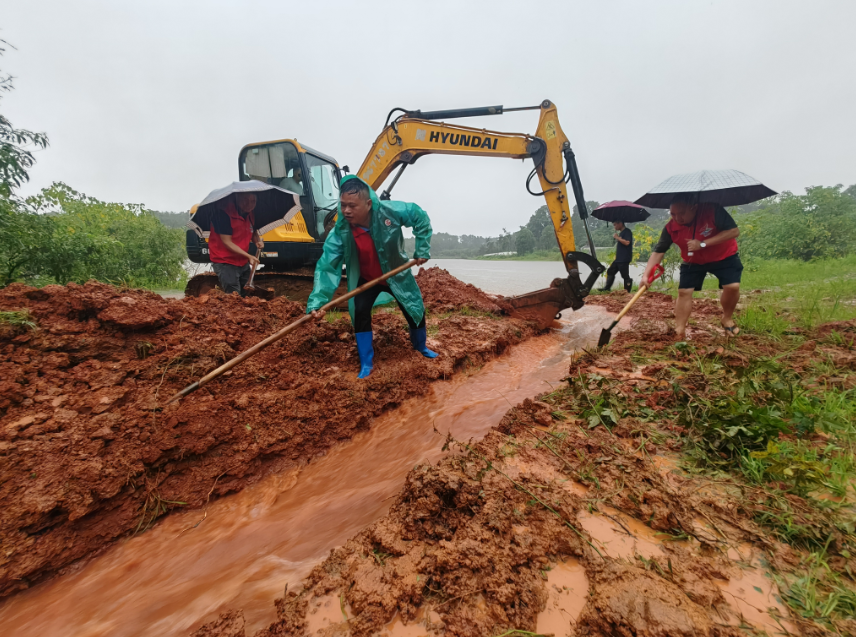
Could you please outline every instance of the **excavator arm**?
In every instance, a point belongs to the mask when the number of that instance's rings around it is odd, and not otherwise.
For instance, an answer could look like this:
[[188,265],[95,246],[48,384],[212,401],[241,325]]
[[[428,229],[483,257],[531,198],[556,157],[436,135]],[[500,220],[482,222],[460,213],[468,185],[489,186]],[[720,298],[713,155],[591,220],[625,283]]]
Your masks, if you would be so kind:
[[[426,154],[447,154],[534,160],[534,167],[525,183],[530,194],[544,197],[568,275],[567,279],[555,279],[549,288],[520,296],[506,298],[516,315],[536,321],[544,327],[548,326],[560,311],[567,308],[579,309],[598,277],[606,268],[596,260],[594,245],[586,222],[588,213],[573,151],[559,123],[555,105],[546,99],[540,106],[520,109],[505,109],[501,106],[428,112],[408,111],[387,124],[356,174],[376,190],[397,170],[388,188],[381,193],[381,198],[386,199],[406,168]],[[540,119],[534,135],[499,132],[456,125],[437,120],[500,114],[514,110],[531,110],[540,109]],[[586,231],[590,253],[577,251],[571,220],[572,206],[568,196],[568,182]],[[591,271],[585,282],[581,280],[578,264],[581,260]],[[540,191],[533,191],[530,184],[537,175]]]

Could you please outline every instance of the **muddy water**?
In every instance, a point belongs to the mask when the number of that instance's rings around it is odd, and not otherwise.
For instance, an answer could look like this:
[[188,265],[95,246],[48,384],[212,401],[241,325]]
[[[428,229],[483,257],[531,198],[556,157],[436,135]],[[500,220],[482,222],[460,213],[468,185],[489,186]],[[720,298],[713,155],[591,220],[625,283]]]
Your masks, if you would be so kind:
[[273,600],[281,596],[287,582],[293,587],[335,547],[385,513],[407,472],[422,460],[438,460],[443,439],[432,430],[451,431],[459,440],[482,436],[515,403],[556,386],[567,371],[570,353],[575,349],[595,343],[609,317],[600,307],[588,306],[576,313],[567,312],[560,329],[526,342],[476,372],[445,383],[436,383],[428,397],[410,401],[378,419],[371,428],[300,471],[271,476],[238,494],[215,501],[208,508],[170,516],[147,533],[118,544],[79,569],[7,600],[0,610],[3,635],[102,636],[144,635],[149,636],[184,635],[227,608],[244,608],[248,635],[274,619]]
[[[464,282],[472,284],[489,293],[509,296],[522,294],[543,288],[554,278],[564,278],[568,275],[562,261],[516,261],[445,259],[432,259],[425,267],[439,267],[445,269],[451,274]],[[632,264],[630,272],[633,279],[638,280],[644,271],[644,265]],[[581,275],[584,281],[590,270],[582,262],[580,266]],[[624,283],[619,275],[618,282],[612,289],[620,289]],[[597,285],[601,286],[602,278]],[[600,259],[605,255],[599,254]]]

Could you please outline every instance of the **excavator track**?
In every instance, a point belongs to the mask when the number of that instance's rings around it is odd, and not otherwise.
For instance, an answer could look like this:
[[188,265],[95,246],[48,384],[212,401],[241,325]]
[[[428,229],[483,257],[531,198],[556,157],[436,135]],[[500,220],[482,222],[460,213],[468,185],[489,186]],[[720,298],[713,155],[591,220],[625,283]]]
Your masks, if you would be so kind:
[[[314,271],[308,268],[286,272],[267,272],[260,270],[255,273],[254,287],[274,291],[274,296],[284,296],[292,301],[306,304],[313,287]],[[185,290],[185,297],[198,297],[208,293],[215,288],[220,288],[216,273],[210,271],[197,274],[188,280]],[[334,296],[339,296],[347,292],[347,280],[343,277],[339,286],[336,291]]]

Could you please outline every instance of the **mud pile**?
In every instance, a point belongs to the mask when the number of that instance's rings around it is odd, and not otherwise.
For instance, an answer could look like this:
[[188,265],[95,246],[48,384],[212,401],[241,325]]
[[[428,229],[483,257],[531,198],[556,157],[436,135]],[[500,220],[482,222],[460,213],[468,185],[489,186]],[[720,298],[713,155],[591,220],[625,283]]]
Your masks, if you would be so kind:
[[425,299],[426,306],[431,310],[438,313],[454,311],[466,307],[477,311],[498,314],[507,313],[510,307],[498,297],[489,295],[473,285],[465,283],[453,277],[445,270],[438,267],[433,267],[420,270],[416,278]]
[[[651,295],[662,307],[658,314],[640,311],[632,329],[617,334],[608,350],[585,352],[572,361],[568,386],[511,408],[497,427],[478,443],[445,439],[453,453],[435,465],[425,464],[413,468],[387,515],[338,548],[302,582],[289,582],[284,597],[276,601],[277,621],[254,637],[294,635],[355,636],[453,635],[471,637],[487,635],[620,635],[738,637],[746,628],[771,634],[832,634],[788,614],[770,571],[791,572],[800,562],[800,554],[755,522],[766,505],[758,488],[731,480],[711,480],[678,470],[676,451],[682,448],[684,429],[661,413],[675,401],[676,387],[688,392],[706,391],[692,355],[681,353],[663,320],[670,297]],[[747,334],[740,348],[729,346],[716,322],[699,313],[695,341],[702,352],[726,366],[745,367],[752,355],[775,355],[770,342]],[[608,401],[586,413],[568,409],[582,390],[595,400],[621,394],[651,411],[645,420],[608,413]],[[853,370],[856,366],[852,350],[813,340],[792,353],[795,366],[806,365],[813,356],[832,356]],[[239,610],[201,628],[195,635],[239,637],[245,635]],[[831,525],[824,528],[829,548],[845,546],[844,532]],[[841,572],[856,572],[856,562],[845,552],[834,558]],[[641,365],[637,359],[640,351],[662,353],[661,363]],[[838,332],[853,333],[853,322],[835,325]],[[789,505],[800,512],[800,498],[788,496]],[[601,417],[615,416],[611,427],[603,426]]]
[[[667,294],[658,292],[647,292],[630,310],[626,316],[654,320],[661,320],[667,318],[674,319],[674,310],[675,298]],[[618,313],[630,300],[632,296],[623,291],[615,291],[608,294],[593,295],[586,298],[586,304],[601,306],[611,312]],[[703,298],[695,298],[693,306],[692,318],[705,317],[715,317],[721,315],[721,309],[717,301]]]
[[[357,381],[358,362],[348,316],[305,326],[183,400],[165,407],[169,396],[304,313],[303,306],[285,299],[230,298],[216,291],[199,298],[165,300],[156,294],[92,283],[84,285],[48,286],[40,290],[16,284],[0,291],[0,310],[27,310],[39,326],[34,330],[5,326],[0,335],[0,503],[3,513],[0,523],[0,596],[22,589],[103,548],[123,534],[143,531],[171,509],[200,506],[211,498],[241,489],[268,473],[304,463],[369,425],[375,416],[428,389],[430,382],[450,377],[463,367],[479,364],[533,333],[528,325],[511,319],[458,314],[429,319],[430,345],[442,355],[432,362],[412,350],[405,322],[397,309],[375,314],[375,370],[368,380]],[[432,274],[436,288],[467,290],[447,273]],[[463,306],[481,303],[483,295],[477,290],[458,296]],[[429,308],[434,301],[431,285],[424,292]],[[436,302],[448,306],[447,296]]]

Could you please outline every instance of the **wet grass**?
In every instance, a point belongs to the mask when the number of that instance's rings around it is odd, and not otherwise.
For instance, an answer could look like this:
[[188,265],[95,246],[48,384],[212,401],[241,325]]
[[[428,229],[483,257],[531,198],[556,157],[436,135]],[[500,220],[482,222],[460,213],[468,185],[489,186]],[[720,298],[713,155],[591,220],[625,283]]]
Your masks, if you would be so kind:
[[[541,398],[562,414],[576,417],[582,430],[604,429],[610,432],[621,423],[637,423],[640,431],[653,424],[659,444],[670,438],[680,440],[684,468],[704,479],[724,480],[742,493],[742,511],[774,538],[792,546],[802,558],[799,567],[775,572],[784,600],[797,617],[841,634],[848,634],[841,622],[854,618],[856,590],[856,398],[853,331],[838,330],[824,335],[807,330],[832,315],[842,319],[849,314],[828,304],[813,316],[797,322],[782,316],[783,328],[757,336],[731,340],[718,347],[688,341],[654,349],[643,339],[610,347],[603,356],[625,355],[637,368],[656,367],[657,386],[644,389],[596,373],[578,371],[568,378],[568,387]],[[576,476],[584,484],[593,485],[597,468],[586,468]],[[650,428],[641,440],[652,439]],[[741,323],[752,331],[743,315]],[[608,363],[594,363],[598,367],[609,367]]]
[[37,327],[37,323],[30,313],[25,309],[20,311],[0,311],[0,325],[6,325],[14,329],[26,329],[35,330]]
[[[820,261],[770,260],[765,261],[745,259],[741,285],[741,298],[737,320],[741,328],[750,332],[780,339],[791,334],[813,329],[823,323],[856,318],[856,256]],[[719,299],[716,279],[708,274],[702,292],[696,294],[696,298]],[[677,282],[659,283],[654,284],[654,290],[677,294]]]

